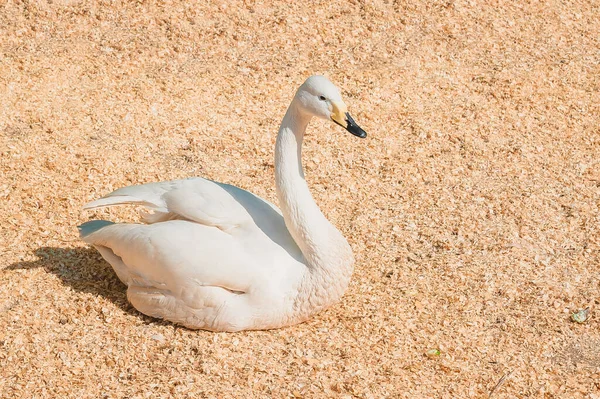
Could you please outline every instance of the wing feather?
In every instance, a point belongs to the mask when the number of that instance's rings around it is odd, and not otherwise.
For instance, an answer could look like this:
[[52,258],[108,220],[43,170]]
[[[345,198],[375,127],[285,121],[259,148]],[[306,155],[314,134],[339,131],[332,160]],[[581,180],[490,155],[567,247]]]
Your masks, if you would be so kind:
[[[119,277],[127,285],[150,286],[159,287],[174,293],[194,287],[211,286],[224,288],[232,292],[246,292],[249,286],[258,278],[266,279],[262,274],[265,270],[264,265],[254,265],[253,260],[243,256],[244,252],[234,238],[214,228],[178,220],[150,225],[134,224],[110,224],[82,237],[86,242],[104,250],[109,249],[111,253],[104,257],[116,270],[120,268]],[[210,245],[201,245],[207,242],[210,236]]]
[[[91,202],[85,205],[83,209],[92,209],[127,204],[139,204],[154,212],[144,214],[144,222],[151,224],[167,220],[180,219],[188,220],[209,226],[213,226],[225,231],[237,226],[243,225],[252,219],[247,210],[232,194],[231,190],[245,191],[240,189],[201,178],[190,178],[190,179],[170,181],[125,187],[117,190],[100,199]],[[263,201],[247,192],[254,200]]]

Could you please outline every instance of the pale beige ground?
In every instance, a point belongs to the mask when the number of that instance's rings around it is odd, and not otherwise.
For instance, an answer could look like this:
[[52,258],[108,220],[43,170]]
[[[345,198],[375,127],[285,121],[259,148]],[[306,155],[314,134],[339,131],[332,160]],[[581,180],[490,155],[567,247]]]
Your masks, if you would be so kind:
[[[157,2],[0,1],[0,396],[4,398],[244,398],[248,397],[365,398],[600,398],[600,2],[596,1],[331,1],[291,6],[283,2]],[[140,315],[126,302],[125,289],[98,254],[78,241],[76,224],[98,215],[118,220],[137,218],[133,208],[88,214],[79,210],[85,202],[125,185],[198,175],[238,185],[274,201],[272,149],[278,124],[298,84],[313,73],[324,73],[341,87],[355,119],[370,133],[367,140],[358,140],[332,124],[316,121],[309,129],[304,156],[307,179],[317,202],[350,241],[358,260],[352,283],[342,302],[304,324],[276,331],[229,334],[192,331]],[[570,321],[570,313],[590,306],[591,319],[582,325]],[[437,358],[424,355],[431,348],[442,351]]]

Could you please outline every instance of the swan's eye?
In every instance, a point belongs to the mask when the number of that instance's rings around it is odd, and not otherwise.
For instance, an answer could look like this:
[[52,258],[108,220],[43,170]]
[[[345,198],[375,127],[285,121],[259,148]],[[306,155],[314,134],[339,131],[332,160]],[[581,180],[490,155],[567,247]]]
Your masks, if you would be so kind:
[[322,101],[326,101],[326,97],[321,95],[320,97],[319,95],[319,100]]

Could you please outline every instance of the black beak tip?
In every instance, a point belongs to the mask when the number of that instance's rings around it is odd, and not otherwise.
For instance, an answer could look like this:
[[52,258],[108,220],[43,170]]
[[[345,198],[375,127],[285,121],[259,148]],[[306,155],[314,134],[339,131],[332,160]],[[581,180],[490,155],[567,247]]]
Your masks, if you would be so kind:
[[367,137],[367,133],[363,130],[359,128],[361,130],[356,132],[351,132],[351,133],[360,138],[365,138]]
[[367,134],[363,129],[359,127],[350,115],[349,113],[346,113],[346,117],[347,123],[346,130],[352,134],[360,138],[366,138]]

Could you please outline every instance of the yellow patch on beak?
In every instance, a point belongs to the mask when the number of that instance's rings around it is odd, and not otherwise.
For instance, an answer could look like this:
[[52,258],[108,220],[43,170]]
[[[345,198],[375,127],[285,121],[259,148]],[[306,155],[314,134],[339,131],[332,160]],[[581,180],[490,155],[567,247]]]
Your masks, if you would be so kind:
[[347,118],[346,120],[347,106],[342,102],[331,102],[332,108],[331,119],[336,123],[345,128],[347,127]]

